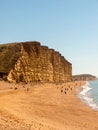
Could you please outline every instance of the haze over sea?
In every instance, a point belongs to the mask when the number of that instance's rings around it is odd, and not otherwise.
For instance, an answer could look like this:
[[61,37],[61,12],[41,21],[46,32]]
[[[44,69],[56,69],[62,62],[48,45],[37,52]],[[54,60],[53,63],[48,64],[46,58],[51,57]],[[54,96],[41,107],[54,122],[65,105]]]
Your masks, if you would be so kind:
[[83,90],[79,92],[79,98],[85,103],[93,109],[98,111],[98,80],[94,80],[96,81],[90,81],[85,84],[87,85],[82,86],[83,88]]

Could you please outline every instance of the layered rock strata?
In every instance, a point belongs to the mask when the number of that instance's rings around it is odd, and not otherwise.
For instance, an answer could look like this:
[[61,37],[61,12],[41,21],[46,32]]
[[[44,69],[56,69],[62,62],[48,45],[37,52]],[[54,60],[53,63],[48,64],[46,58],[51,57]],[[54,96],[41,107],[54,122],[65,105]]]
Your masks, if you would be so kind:
[[39,42],[35,42],[35,41],[33,42],[26,42],[6,44],[0,45],[0,77],[4,79],[6,79],[10,82],[23,82],[27,83],[34,82],[63,82],[70,81],[72,78],[72,64],[67,61],[61,54],[53,49],[50,49],[46,46],[41,46]]

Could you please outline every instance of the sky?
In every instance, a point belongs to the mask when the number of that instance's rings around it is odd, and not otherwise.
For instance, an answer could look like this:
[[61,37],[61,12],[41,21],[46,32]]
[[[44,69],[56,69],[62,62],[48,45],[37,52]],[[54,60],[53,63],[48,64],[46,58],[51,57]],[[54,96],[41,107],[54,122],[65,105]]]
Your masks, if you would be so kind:
[[46,45],[50,48],[54,48],[55,50],[60,52],[68,61],[72,63],[72,71],[73,75],[78,74],[92,74],[98,77],[98,0],[0,0],[0,44],[4,43],[17,42],[33,41],[37,41],[41,42],[42,45]]

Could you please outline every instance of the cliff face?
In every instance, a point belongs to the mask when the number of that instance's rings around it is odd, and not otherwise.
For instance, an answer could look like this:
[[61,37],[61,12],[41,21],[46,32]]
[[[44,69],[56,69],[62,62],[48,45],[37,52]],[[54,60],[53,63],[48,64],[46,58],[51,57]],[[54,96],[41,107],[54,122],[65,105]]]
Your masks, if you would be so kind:
[[7,76],[7,80],[11,82],[24,82],[28,83],[33,82],[61,82],[70,81],[72,78],[72,65],[58,52],[52,49],[47,49],[49,48],[45,46],[41,46],[39,42],[26,42],[24,43],[16,43],[10,44],[0,45],[0,76],[3,77]]

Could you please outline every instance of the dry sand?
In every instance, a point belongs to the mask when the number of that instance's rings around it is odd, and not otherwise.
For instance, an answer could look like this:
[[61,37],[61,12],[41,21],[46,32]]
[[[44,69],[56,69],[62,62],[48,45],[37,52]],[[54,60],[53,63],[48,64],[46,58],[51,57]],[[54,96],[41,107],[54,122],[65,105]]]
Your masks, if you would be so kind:
[[98,112],[93,110],[87,106],[77,98],[77,92],[76,90],[79,86],[84,84],[84,82],[75,82],[71,83],[55,84],[31,84],[27,85],[21,84],[12,84],[1,81],[0,82],[0,130],[98,130]]

